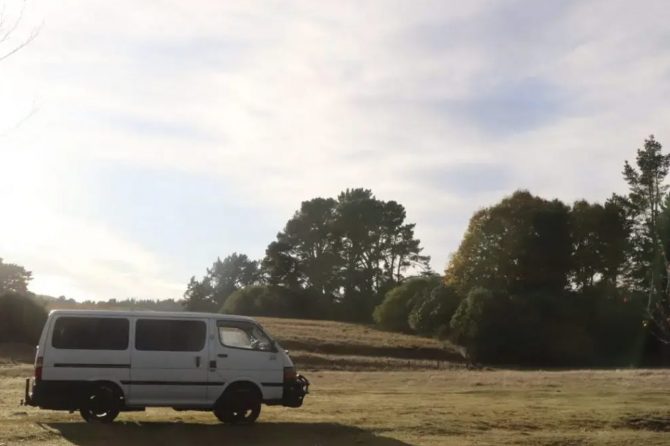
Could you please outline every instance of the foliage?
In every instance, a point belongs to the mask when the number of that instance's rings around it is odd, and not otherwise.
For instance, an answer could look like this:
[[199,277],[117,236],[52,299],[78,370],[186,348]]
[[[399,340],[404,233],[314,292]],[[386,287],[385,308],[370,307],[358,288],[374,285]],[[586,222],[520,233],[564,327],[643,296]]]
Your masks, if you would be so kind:
[[448,336],[450,328],[449,323],[460,303],[462,299],[456,292],[454,287],[441,283],[432,290],[428,297],[415,303],[408,320],[410,328],[418,334],[443,338]]
[[459,344],[464,346],[471,357],[480,360],[487,360],[494,357],[504,334],[505,319],[500,317],[498,313],[503,311],[506,303],[502,298],[494,296],[492,292],[484,288],[478,287],[472,289],[461,303],[450,321],[450,325],[453,339]]
[[244,287],[260,283],[261,275],[258,262],[250,260],[245,254],[233,253],[222,260],[217,259],[208,270],[202,280],[198,281],[195,277],[191,277],[184,296],[184,307],[191,311],[216,311],[222,307],[229,296],[236,291]]
[[36,344],[39,339],[41,332],[47,317],[47,313],[43,306],[27,295],[14,292],[5,292],[0,295],[0,342],[22,342]]
[[465,295],[478,286],[506,293],[516,293],[540,289],[551,291],[564,289],[568,282],[571,252],[570,248],[569,209],[558,200],[548,201],[532,195],[526,191],[518,191],[495,206],[478,211],[472,218],[462,242],[446,270],[446,282],[456,288],[458,293]]
[[212,312],[216,310],[216,305],[213,299],[213,291],[210,280],[206,275],[202,280],[198,281],[195,277],[191,277],[184,295],[183,305],[186,310],[193,311]]
[[376,307],[373,313],[373,318],[376,323],[383,328],[388,330],[406,332],[410,332],[409,317],[415,306],[420,304],[428,298],[432,290],[439,286],[440,278],[433,276],[409,279],[386,293],[383,302]]
[[23,267],[19,265],[8,263],[4,263],[2,258],[0,258],[0,294],[8,292],[17,293],[28,293],[28,284],[32,278],[32,274]]
[[303,202],[300,209],[287,223],[284,230],[277,235],[277,241],[273,242],[268,246],[264,263],[264,267],[268,274],[270,283],[284,285],[291,288],[311,288],[317,290],[323,294],[335,294],[337,287],[337,270],[341,267],[338,255],[340,239],[334,234],[336,215],[336,201],[332,199],[315,198],[311,200]]
[[513,295],[496,294],[484,288],[474,288],[463,301],[451,320],[452,337],[466,348],[471,360],[494,363],[527,365],[569,365],[582,364],[590,359],[593,352],[592,343],[584,326],[579,321],[579,314],[571,314],[577,318],[567,317],[574,303],[568,295],[554,295],[547,293],[532,293]]
[[236,291],[228,298],[221,309],[221,313],[255,316],[319,318],[328,313],[328,307],[332,303],[324,296],[315,294],[307,290],[294,290],[274,285],[253,285]]
[[583,290],[598,285],[601,281],[604,286],[615,287],[624,271],[628,246],[629,226],[626,220],[625,209],[613,200],[606,202],[604,206],[599,204],[591,204],[582,200],[574,203],[570,213],[570,234],[572,246],[570,281],[575,290]]
[[644,147],[637,150],[635,167],[626,161],[624,165],[623,176],[629,187],[629,194],[615,197],[626,211],[631,229],[631,244],[628,252],[629,264],[627,281],[632,291],[647,293],[647,315],[653,333],[663,342],[670,343],[670,281],[667,276],[670,266],[670,227],[667,216],[668,186],[664,182],[670,170],[670,154],[662,153],[662,145],[652,136],[645,140]]
[[587,328],[594,344],[594,354],[592,361],[600,365],[642,365],[653,358],[645,358],[647,346],[654,341],[641,323],[646,308],[646,299],[644,295],[622,295],[623,291],[612,287],[601,286],[592,288],[583,292],[581,296],[583,304],[581,311],[587,318]]
[[349,320],[369,320],[373,309],[381,300],[385,292],[402,281],[410,268],[428,269],[428,257],[421,255],[420,241],[414,238],[414,224],[405,223],[405,208],[394,201],[377,200],[369,189],[348,189],[340,194],[337,199],[316,198],[302,203],[300,208],[268,247],[262,266],[270,283],[293,289],[311,290],[321,296],[330,296],[331,300],[339,305],[339,313]]
[[639,292],[624,287],[630,267],[628,254],[633,243],[630,205],[618,196],[601,205],[578,200],[571,208],[557,200],[547,201],[524,192],[517,192],[492,207],[481,210],[473,216],[463,241],[446,270],[445,283],[467,298],[461,302],[450,323],[452,339],[466,347],[470,356],[481,361],[511,364],[576,365],[639,363],[646,333],[642,325],[643,311],[640,305]]

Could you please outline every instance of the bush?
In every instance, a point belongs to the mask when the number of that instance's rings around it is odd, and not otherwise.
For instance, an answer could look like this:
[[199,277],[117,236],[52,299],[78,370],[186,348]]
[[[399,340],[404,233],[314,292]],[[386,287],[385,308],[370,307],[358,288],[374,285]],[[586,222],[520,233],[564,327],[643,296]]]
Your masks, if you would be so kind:
[[280,286],[260,285],[241,288],[230,295],[221,309],[222,313],[255,316],[292,317],[301,318],[327,318],[331,312],[332,304],[327,296],[308,290],[293,290]]
[[429,296],[425,299],[416,303],[409,316],[408,322],[411,329],[422,335],[430,336],[447,337],[449,333],[449,327],[450,321],[459,305],[461,301],[460,297],[456,292],[454,287],[441,283],[430,292]]
[[508,324],[505,349],[501,353],[506,356],[505,362],[512,361],[519,364],[528,365],[567,366],[593,365],[594,343],[589,330],[589,313],[584,307],[584,302],[580,295],[569,292],[539,292],[515,295],[510,298],[510,308],[506,311]]
[[35,344],[39,341],[40,335],[47,318],[47,312],[44,307],[35,301],[32,297],[22,294],[10,292],[0,295],[0,342],[19,342]]
[[450,322],[452,337],[455,342],[465,347],[469,355],[473,360],[482,361],[489,361],[493,359],[497,359],[497,355],[504,343],[502,339],[505,333],[504,314],[504,309],[509,300],[498,296],[494,296],[492,292],[483,288],[474,288],[460,304]]
[[597,289],[588,291],[584,297],[590,316],[589,330],[595,343],[595,360],[602,365],[642,365],[647,342],[649,336],[642,323],[646,313],[647,295],[632,295],[623,297],[616,290],[609,292]]
[[499,294],[495,295],[488,290],[477,288],[470,292],[467,298],[460,305],[451,321],[452,339],[464,346],[473,360],[492,363],[540,366],[591,366],[597,364],[597,341],[592,332],[593,324],[591,303],[581,295],[569,292],[534,292],[508,296]]
[[438,286],[440,282],[440,278],[436,277],[419,277],[410,279],[387,292],[382,303],[376,307],[373,313],[373,318],[375,322],[383,328],[388,330],[406,332],[411,331],[408,319],[415,305],[419,304],[428,299],[431,291]]

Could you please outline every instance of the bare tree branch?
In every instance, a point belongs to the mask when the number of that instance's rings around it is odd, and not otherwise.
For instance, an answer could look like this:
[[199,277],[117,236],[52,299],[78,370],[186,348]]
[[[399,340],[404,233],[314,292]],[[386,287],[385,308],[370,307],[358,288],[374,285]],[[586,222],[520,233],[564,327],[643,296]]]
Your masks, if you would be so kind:
[[[0,45],[8,41],[10,38],[16,31],[23,20],[26,7],[26,0],[23,0],[20,11],[16,19],[7,27],[6,26],[7,21],[6,8],[6,4],[3,3],[0,12]],[[0,62],[13,55],[26,46],[36,38],[41,29],[42,25],[33,29],[30,33],[27,38],[5,52],[4,53],[0,52]]]

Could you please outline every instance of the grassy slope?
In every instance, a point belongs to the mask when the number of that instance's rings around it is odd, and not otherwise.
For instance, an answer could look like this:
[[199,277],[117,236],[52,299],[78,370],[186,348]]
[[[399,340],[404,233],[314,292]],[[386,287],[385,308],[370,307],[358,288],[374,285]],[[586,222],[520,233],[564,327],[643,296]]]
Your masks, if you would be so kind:
[[430,338],[383,331],[366,325],[340,322],[293,319],[268,318],[258,318],[265,328],[287,349],[298,366],[305,368],[321,368],[355,370],[376,370],[383,369],[451,367],[462,362],[462,356],[453,345]]

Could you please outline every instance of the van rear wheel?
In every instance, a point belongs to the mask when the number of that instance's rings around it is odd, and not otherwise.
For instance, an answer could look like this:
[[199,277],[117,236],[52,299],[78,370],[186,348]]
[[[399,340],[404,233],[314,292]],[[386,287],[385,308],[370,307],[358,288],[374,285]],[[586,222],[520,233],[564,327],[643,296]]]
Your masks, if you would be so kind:
[[120,399],[116,391],[111,386],[105,385],[94,386],[89,392],[87,392],[80,408],[80,413],[83,419],[91,423],[111,423],[118,415],[120,411]]
[[250,424],[256,421],[261,411],[261,397],[256,389],[249,386],[245,386],[227,390],[224,394],[222,398],[217,404],[213,411],[215,415],[221,422],[229,424]]

